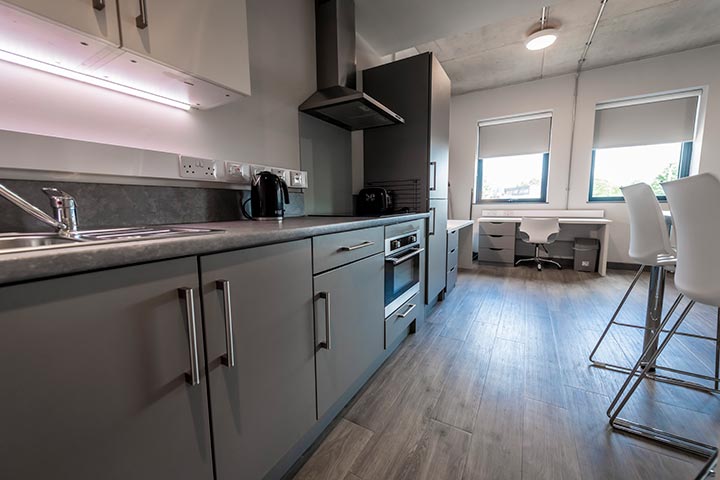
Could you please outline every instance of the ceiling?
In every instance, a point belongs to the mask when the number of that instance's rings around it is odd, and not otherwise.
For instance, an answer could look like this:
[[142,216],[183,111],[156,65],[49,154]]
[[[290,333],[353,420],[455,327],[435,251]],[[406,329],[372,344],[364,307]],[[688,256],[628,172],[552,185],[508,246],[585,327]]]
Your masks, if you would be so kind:
[[[429,0],[357,0],[358,33],[379,53],[395,52],[411,47],[421,52],[432,51],[437,55],[453,82],[453,95],[574,72],[598,12],[600,2],[596,0],[535,1],[527,0],[484,1],[448,0],[441,2]],[[720,43],[720,0],[609,0],[606,7],[583,68],[590,69]],[[530,52],[523,45],[528,33],[539,20],[541,4],[550,5],[550,24],[559,24],[560,34],[556,43],[544,51]],[[378,18],[372,29],[368,29],[368,14],[365,10],[375,4],[385,4],[372,14]],[[406,20],[402,18],[398,9],[402,6],[407,11],[419,12]],[[478,14],[485,19],[472,25],[470,18]],[[455,18],[465,5],[468,9],[466,15]],[[439,25],[430,27],[435,21],[435,15]],[[519,9],[525,13],[515,14]]]

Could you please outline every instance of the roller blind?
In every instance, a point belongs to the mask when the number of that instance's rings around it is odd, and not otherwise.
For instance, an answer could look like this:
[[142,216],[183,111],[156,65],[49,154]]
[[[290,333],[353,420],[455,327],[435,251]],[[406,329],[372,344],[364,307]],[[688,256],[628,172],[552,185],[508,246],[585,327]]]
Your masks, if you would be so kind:
[[541,116],[535,116],[531,118],[522,118],[507,120],[500,122],[479,123],[478,158],[487,158],[538,153],[544,153],[549,151],[551,124],[552,119],[549,113]]
[[693,141],[699,95],[692,96],[625,106],[615,106],[607,104],[598,107],[595,115],[594,148],[609,148]]

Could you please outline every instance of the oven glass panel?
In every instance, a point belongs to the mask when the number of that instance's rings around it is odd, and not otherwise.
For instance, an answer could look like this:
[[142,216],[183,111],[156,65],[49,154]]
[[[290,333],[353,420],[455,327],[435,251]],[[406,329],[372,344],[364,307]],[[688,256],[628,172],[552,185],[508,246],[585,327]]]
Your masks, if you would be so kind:
[[387,306],[419,282],[420,259],[421,255],[417,255],[397,265],[390,263],[386,263],[385,272],[385,305]]

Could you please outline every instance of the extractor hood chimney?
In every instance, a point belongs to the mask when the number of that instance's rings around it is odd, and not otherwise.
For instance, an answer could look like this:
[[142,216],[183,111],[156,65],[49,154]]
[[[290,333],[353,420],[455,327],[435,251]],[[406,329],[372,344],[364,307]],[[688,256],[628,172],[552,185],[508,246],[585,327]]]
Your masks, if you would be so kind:
[[355,27],[354,0],[315,0],[316,33],[317,91],[298,108],[301,111],[348,130],[360,130],[403,123],[403,118],[369,96],[356,90],[355,43]]

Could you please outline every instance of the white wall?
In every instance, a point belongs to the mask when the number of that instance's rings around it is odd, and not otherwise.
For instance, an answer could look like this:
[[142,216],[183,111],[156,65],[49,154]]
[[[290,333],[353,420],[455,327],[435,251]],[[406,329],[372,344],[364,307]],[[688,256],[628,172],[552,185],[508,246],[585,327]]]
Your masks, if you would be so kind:
[[[296,169],[300,168],[298,105],[315,90],[315,45],[313,1],[249,0],[247,4],[252,88],[252,96],[235,103],[212,110],[186,112],[0,61],[0,129],[177,153],[199,157],[249,162]],[[81,162],[106,162],[108,170],[112,170],[112,159],[85,158]],[[7,166],[0,155],[0,168]],[[60,154],[55,162],[63,162]]]
[[572,114],[574,75],[569,75],[500,88],[469,93],[452,98],[450,155],[451,213],[452,218],[468,218],[471,208],[469,202],[470,190],[473,186],[477,144],[477,122],[489,118],[542,111],[553,111],[553,124],[550,148],[550,165],[547,204],[535,205],[521,204],[475,205],[472,209],[473,218],[479,216],[482,209],[544,208],[553,209],[605,209],[607,217],[613,220],[609,250],[609,260],[613,262],[631,262],[628,257],[629,229],[625,204],[587,202],[594,123],[594,110],[597,102],[700,87],[704,89],[700,110],[699,139],[694,150],[694,169],[720,175],[720,125],[720,97],[717,93],[720,88],[720,45],[583,72],[579,84],[574,146],[571,153]]

